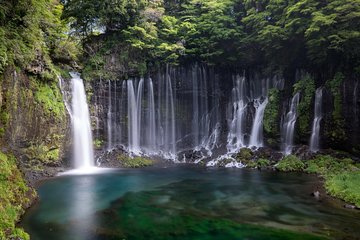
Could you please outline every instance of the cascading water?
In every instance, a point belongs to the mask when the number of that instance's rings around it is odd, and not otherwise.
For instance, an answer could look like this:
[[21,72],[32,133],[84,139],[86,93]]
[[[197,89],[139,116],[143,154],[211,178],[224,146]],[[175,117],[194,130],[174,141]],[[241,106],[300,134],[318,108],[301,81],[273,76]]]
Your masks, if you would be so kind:
[[[228,110],[225,115],[226,108],[220,108],[228,100],[220,86],[219,80],[225,76],[214,73],[212,69],[196,65],[190,68],[174,68],[167,67],[165,71],[159,71],[155,78],[135,79],[124,81],[116,86],[117,81],[112,81],[96,90],[96,95],[101,96],[101,100],[96,100],[101,104],[106,105],[99,108],[102,115],[99,119],[105,119],[105,125],[102,131],[107,133],[109,147],[125,146],[133,155],[159,155],[168,159],[176,159],[179,153],[183,154],[195,151],[207,158],[215,152],[220,155],[227,151],[228,155],[238,152],[242,147],[263,147],[263,122],[264,112],[268,102],[267,95],[270,88],[282,88],[283,80],[277,77],[269,78],[262,78],[256,75],[250,76],[248,80],[241,76],[233,77],[234,83]],[[226,148],[221,144],[222,134],[228,128]],[[226,114],[228,127],[222,125]]]
[[255,116],[254,120],[250,137],[250,141],[249,146],[252,147],[262,147],[263,145],[263,121],[265,109],[268,103],[268,98],[264,98],[261,103],[261,99],[255,99],[254,102],[254,106],[256,110]]
[[322,118],[322,104],[323,88],[321,87],[317,89],[315,95],[314,114],[314,118],[312,128],[312,132],[310,140],[310,149],[312,152],[316,152],[319,150],[320,134],[320,125]]
[[294,139],[294,135],[295,125],[297,118],[297,107],[299,103],[300,99],[300,93],[296,93],[293,97],[290,104],[290,108],[283,121],[282,131],[283,149],[283,154],[288,155],[292,153]]
[[176,146],[175,125],[175,110],[174,101],[173,90],[170,76],[167,72],[166,77],[166,109],[165,140],[165,151],[170,154],[170,158],[174,159],[176,158],[175,153],[176,155]]
[[244,129],[244,118],[246,114],[247,101],[245,93],[245,78],[243,77],[237,76],[234,88],[232,90],[232,110],[231,114],[232,116],[229,120],[229,127],[228,140],[227,148],[229,153],[235,153],[241,148],[245,146],[244,135],[245,134]]
[[155,110],[155,106],[154,89],[152,79],[149,79],[148,84],[148,90],[149,88],[148,95],[148,105],[149,103],[148,111],[146,127],[147,125],[147,140],[146,147],[151,151],[156,151],[156,141],[157,143],[156,134],[156,122],[155,115],[156,117]]
[[[137,154],[140,154],[141,150],[140,149],[140,141],[139,122],[139,118],[138,114],[140,113],[141,115],[141,111],[137,109],[139,105],[137,101],[140,98],[135,95],[136,90],[135,88],[132,80],[128,80],[127,83],[128,108],[128,144],[130,152]],[[140,84],[139,82],[139,87],[142,87],[142,83]],[[141,93],[140,89],[137,93]],[[142,78],[141,82],[144,80]]]
[[86,101],[86,96],[83,82],[79,75],[75,73],[71,73],[72,79],[72,130],[73,136],[74,166],[77,169],[86,169],[94,167],[93,148],[92,134],[91,129],[88,105]]
[[107,121],[107,145],[108,143],[107,149],[110,150],[111,150],[112,146],[112,130],[113,132],[112,125],[112,100],[111,87],[111,83],[112,82],[108,81],[108,104]]

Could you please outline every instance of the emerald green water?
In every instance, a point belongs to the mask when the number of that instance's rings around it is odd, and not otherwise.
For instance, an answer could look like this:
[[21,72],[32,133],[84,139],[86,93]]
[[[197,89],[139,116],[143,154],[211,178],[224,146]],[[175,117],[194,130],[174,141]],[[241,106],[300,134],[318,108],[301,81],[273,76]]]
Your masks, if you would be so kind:
[[360,214],[356,211],[352,211],[336,207],[325,199],[321,203],[309,195],[317,181],[314,176],[302,174],[288,174],[237,169],[208,169],[184,167],[172,167],[170,168],[153,168],[130,170],[120,170],[97,175],[79,176],[63,176],[44,182],[38,189],[41,201],[26,214],[21,224],[33,239],[45,240],[70,239],[88,240],[104,239],[197,239],[201,240],[214,239],[262,239],[266,240],[281,239],[360,239]]

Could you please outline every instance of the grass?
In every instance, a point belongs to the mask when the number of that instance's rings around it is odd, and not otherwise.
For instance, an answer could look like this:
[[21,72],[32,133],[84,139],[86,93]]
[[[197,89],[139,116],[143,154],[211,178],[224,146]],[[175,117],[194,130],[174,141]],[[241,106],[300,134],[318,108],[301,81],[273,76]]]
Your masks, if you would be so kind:
[[21,239],[25,240],[29,239],[29,235],[21,229],[16,227],[15,224],[19,219],[24,212],[24,206],[28,205],[33,197],[35,196],[35,191],[27,186],[26,182],[25,182],[21,173],[16,165],[16,160],[14,156],[5,154],[0,151],[0,239]]
[[325,186],[328,193],[335,197],[345,200],[345,201],[353,204],[360,209],[360,171],[355,171],[353,172],[347,172],[336,174],[332,176],[326,178]]
[[304,172],[320,174],[325,180],[325,187],[328,193],[333,196],[342,199],[347,202],[354,204],[356,207],[360,208],[360,169],[354,165],[353,160],[348,158],[342,159],[338,159],[328,155],[319,155],[314,159],[307,162],[307,166]]
[[[355,165],[353,160],[349,158],[340,159],[327,155],[318,155],[314,159],[304,162],[294,155],[290,155],[285,157],[275,165],[276,169],[283,172],[300,171],[313,174],[318,174],[325,179],[325,190],[332,196],[343,200],[354,205],[360,209],[360,170],[359,165]],[[265,159],[260,159],[256,161],[250,161],[246,166],[250,168],[265,167],[270,165],[269,161]]]
[[151,160],[147,158],[141,157],[136,157],[132,158],[126,155],[120,155],[119,154],[118,159],[122,164],[124,167],[129,168],[136,168],[150,166],[154,164],[155,163]]

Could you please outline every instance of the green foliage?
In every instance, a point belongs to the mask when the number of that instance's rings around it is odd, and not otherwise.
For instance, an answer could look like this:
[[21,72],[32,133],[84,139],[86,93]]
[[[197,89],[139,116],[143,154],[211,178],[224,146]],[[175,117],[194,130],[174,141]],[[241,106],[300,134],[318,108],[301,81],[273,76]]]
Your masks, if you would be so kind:
[[[360,5],[357,0],[331,0],[325,3],[314,0],[291,1],[279,0],[250,1],[246,0],[198,0],[166,1],[160,0],[150,1],[144,0],[122,1],[110,0],[100,1],[92,0],[86,1],[74,0],[66,2],[63,16],[65,20],[71,24],[78,36],[82,37],[85,52],[87,56],[93,56],[99,53],[104,61],[108,55],[119,55],[119,46],[127,52],[123,67],[127,69],[127,62],[131,62],[145,64],[147,68],[164,63],[177,64],[184,61],[198,61],[225,66],[238,66],[242,67],[265,66],[272,70],[301,69],[320,71],[347,68],[348,72],[359,66],[360,47],[357,43],[360,38],[360,23],[359,19]],[[97,42],[112,43],[114,48],[106,47],[107,51],[103,51]],[[115,70],[105,65],[105,70]],[[125,74],[123,69],[116,74]]]
[[126,155],[120,155],[119,154],[118,159],[122,164],[124,167],[129,168],[136,168],[150,166],[154,164],[155,163],[151,160],[147,158],[141,157],[136,157],[132,158]]
[[306,136],[307,132],[311,129],[309,125],[311,121],[311,116],[310,116],[312,105],[312,101],[315,91],[315,82],[313,78],[308,74],[305,74],[298,82],[294,84],[294,94],[298,92],[302,93],[301,94],[301,101],[300,101],[297,109],[298,111],[299,132],[301,136]]
[[[35,1],[23,0],[18,1],[7,1],[0,3],[0,9],[5,10],[1,12],[4,20],[0,25],[0,40],[2,43],[0,49],[0,74],[8,64],[13,64],[19,66],[32,72],[34,66],[39,65],[39,60],[44,63],[45,69],[51,72],[53,71],[52,66],[51,57],[56,58],[56,55],[63,59],[66,56],[74,57],[77,52],[73,44],[74,40],[68,35],[69,30],[67,22],[61,20],[62,11],[63,7],[58,0],[39,0]],[[70,53],[71,49],[75,52]]]
[[24,211],[24,206],[28,205],[30,201],[35,195],[35,191],[27,186],[26,183],[16,165],[16,160],[14,156],[3,154],[5,153],[0,152],[0,221],[0,238],[3,239],[29,239],[29,235],[24,232],[23,230],[16,227],[15,224],[19,219],[19,218]]
[[305,165],[300,159],[293,155],[289,155],[280,160],[276,166],[275,164],[276,169],[277,169],[280,171],[288,172],[293,171],[300,171],[304,169],[305,167]]
[[272,137],[276,137],[279,133],[279,128],[278,119],[279,115],[280,99],[280,91],[276,89],[270,89],[269,92],[268,97],[268,101],[269,101],[264,113],[264,119],[263,123],[264,127],[264,131],[270,136]]

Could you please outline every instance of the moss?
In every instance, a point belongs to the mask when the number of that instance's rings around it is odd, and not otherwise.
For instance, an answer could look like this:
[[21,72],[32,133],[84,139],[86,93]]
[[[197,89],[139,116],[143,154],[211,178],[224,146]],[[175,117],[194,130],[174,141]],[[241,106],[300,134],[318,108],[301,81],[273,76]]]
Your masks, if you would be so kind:
[[93,142],[93,145],[97,148],[101,148],[103,146],[104,142],[104,141],[99,139],[95,139]]
[[280,171],[288,172],[291,171],[300,171],[304,169],[305,167],[305,165],[300,159],[293,155],[289,155],[280,160],[279,163],[274,167]]
[[29,239],[29,236],[22,229],[16,228],[15,223],[19,220],[20,216],[24,213],[24,207],[30,203],[31,199],[35,197],[35,191],[27,186],[25,181],[21,173],[16,165],[16,161],[15,157],[11,155],[7,155],[2,152],[0,152],[0,223],[0,239]]
[[312,105],[312,101],[315,91],[315,82],[313,78],[308,74],[306,74],[301,80],[294,84],[294,94],[298,92],[301,92],[301,101],[299,102],[298,109],[298,120],[299,132],[300,136],[306,136],[310,129],[311,116],[310,116]]
[[235,158],[236,160],[246,164],[249,161],[253,158],[253,153],[251,149],[247,148],[243,148],[236,154]]
[[39,144],[41,145],[32,145],[28,148],[25,151],[25,153],[29,159],[37,159],[41,161],[43,163],[47,163],[56,162],[60,157],[60,149],[56,147],[49,147],[44,144]]
[[270,166],[270,161],[266,159],[260,158],[260,159],[253,161],[248,162],[246,167],[251,168],[264,168]]
[[5,125],[6,126],[10,118],[10,117],[9,113],[4,110],[0,112],[0,120],[1,124]]
[[332,117],[331,121],[327,121],[329,122],[329,126],[327,128],[326,135],[333,141],[337,142],[342,140],[346,140],[345,125],[345,120],[343,116],[342,109],[342,101],[341,90],[340,88],[342,83],[344,79],[344,75],[343,74],[339,72],[335,74],[334,78],[326,82],[326,87],[331,91],[333,98],[333,108]]
[[124,155],[122,154],[118,156],[118,160],[121,162],[124,167],[129,168],[136,168],[150,166],[154,164],[155,163],[151,160],[147,158],[141,157],[136,157],[132,158],[126,155]]
[[279,135],[279,129],[278,118],[279,114],[280,98],[280,91],[276,89],[271,89],[270,88],[268,97],[269,101],[264,113],[264,122],[263,122],[265,134],[266,132],[268,136],[274,137],[278,135]]
[[59,89],[55,83],[52,83],[51,85],[39,83],[36,90],[35,97],[36,101],[42,105],[45,112],[48,116],[54,115],[57,118],[61,118],[65,116],[65,108],[64,104],[62,100],[62,96]]

